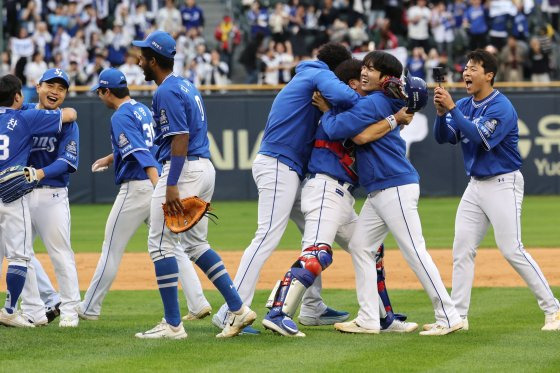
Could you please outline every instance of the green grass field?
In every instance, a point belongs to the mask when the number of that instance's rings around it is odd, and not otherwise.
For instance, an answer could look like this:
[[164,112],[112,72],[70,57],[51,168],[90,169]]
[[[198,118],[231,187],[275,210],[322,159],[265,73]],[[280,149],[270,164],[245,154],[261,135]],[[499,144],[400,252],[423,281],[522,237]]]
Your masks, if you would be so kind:
[[[243,250],[250,242],[256,229],[257,213],[256,202],[218,202],[214,202],[215,212],[219,217],[218,225],[209,224],[209,240],[212,246],[218,250]],[[560,197],[555,196],[537,197],[530,196],[524,199],[522,222],[523,228],[523,240],[526,247],[560,247],[558,228],[560,224],[560,215],[557,210],[560,205]],[[428,248],[450,248],[452,244],[456,208],[459,202],[459,198],[421,198],[419,207],[424,233]],[[106,219],[111,209],[111,205],[72,205],[72,242],[75,252],[98,252],[102,244]],[[301,236],[291,221],[279,247],[283,249],[299,250]],[[126,249],[131,252],[142,252],[147,250],[146,245],[147,229],[142,225]],[[480,247],[495,247],[492,230],[490,230]],[[391,248],[397,247],[393,239],[390,235],[386,242],[386,247]],[[36,252],[45,252],[43,245],[37,241]],[[359,200],[356,207],[358,212],[363,204],[363,200]]]
[[[539,331],[544,319],[528,289],[474,289],[469,330],[442,337],[424,337],[415,332],[407,335],[356,335],[340,334],[330,327],[301,327],[308,337],[301,339],[292,339],[276,336],[266,330],[259,336],[241,336],[228,340],[217,340],[214,336],[218,331],[208,319],[186,323],[188,338],[182,341],[154,341],[138,340],[133,337],[134,333],[152,327],[158,320],[162,308],[157,291],[110,292],[104,304],[103,318],[98,322],[82,321],[79,328],[74,330],[62,330],[55,325],[32,330],[0,328],[0,371],[10,372],[45,371],[68,372],[160,372],[175,371],[198,372],[292,371],[305,372],[327,371],[338,372],[372,371],[445,372],[470,371],[483,372],[558,372],[560,368],[560,335],[556,333]],[[408,314],[410,319],[420,324],[434,320],[428,297],[421,291],[392,291],[391,295],[396,309]],[[330,305],[356,313],[355,293],[348,291],[327,290],[324,294]],[[260,290],[254,300],[259,317],[254,325],[263,331],[260,321],[265,312],[262,306],[268,294]],[[220,305],[219,293],[207,292],[214,309]]]
[[[328,371],[339,372],[369,371],[446,372],[466,371],[503,372],[560,372],[560,333],[540,332],[544,318],[529,290],[525,288],[475,288],[469,318],[471,330],[442,337],[420,337],[417,332],[407,335],[347,335],[336,332],[331,327],[301,328],[308,336],[303,339],[287,339],[263,332],[261,336],[242,336],[229,340],[217,340],[214,336],[218,331],[208,319],[185,324],[190,337],[183,341],[147,341],[134,339],[133,334],[153,327],[162,315],[162,305],[157,291],[111,291],[104,304],[102,319],[96,322],[82,321],[78,330],[62,330],[55,325],[31,330],[0,328],[0,372],[54,371],[61,372],[182,371],[195,372],[295,371],[302,372]],[[256,225],[256,202],[215,202],[215,209],[220,218],[218,226],[210,226],[210,241],[217,250],[242,250],[251,241]],[[558,233],[560,197],[525,197],[523,214],[523,239],[526,247],[559,247]],[[455,211],[458,203],[458,198],[422,198],[419,207],[428,248],[449,248],[452,243]],[[72,242],[76,252],[99,252],[102,242],[105,221],[110,209],[108,205],[72,205]],[[433,312],[429,300],[423,291],[392,290],[390,294],[396,310],[408,314],[411,320],[421,324],[433,321]],[[358,307],[354,291],[326,290],[323,295],[330,306],[349,311],[354,318]],[[280,248],[299,250],[300,235],[291,223],[281,243]],[[140,252],[146,250],[146,230],[144,226],[137,233],[126,250]],[[254,326],[262,330],[260,321],[267,310],[263,307],[268,291],[258,291],[253,304],[259,316]],[[221,303],[220,296],[216,291],[208,291],[206,295],[216,310]],[[490,231],[483,242],[482,247],[496,247]],[[390,236],[386,241],[389,248],[396,247]],[[39,242],[36,251],[45,251]],[[358,209],[364,201],[358,201]]]

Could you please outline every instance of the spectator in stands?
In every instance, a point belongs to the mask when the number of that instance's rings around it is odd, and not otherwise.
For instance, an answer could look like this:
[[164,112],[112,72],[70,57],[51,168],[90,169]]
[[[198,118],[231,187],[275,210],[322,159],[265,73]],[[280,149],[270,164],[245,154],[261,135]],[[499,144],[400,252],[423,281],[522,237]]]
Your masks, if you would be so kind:
[[88,53],[84,38],[85,38],[83,30],[81,29],[77,31],[75,36],[70,40],[69,47],[67,51],[63,51],[63,55],[66,55],[65,59],[69,61],[73,60],[78,62],[79,66],[85,66],[88,61]]
[[470,0],[470,4],[466,11],[464,21],[464,26],[468,31],[470,42],[470,50],[474,50],[480,48],[484,48],[487,43],[487,38],[488,26],[486,20],[486,12],[480,0]]
[[91,34],[96,32],[101,34],[101,31],[97,24],[97,12],[95,8],[90,4],[86,4],[82,12],[81,11],[81,16],[79,22],[80,26],[84,31],[86,40],[90,40]]
[[139,61],[138,57],[133,53],[127,53],[126,58],[126,62],[118,68],[125,75],[128,85],[142,85],[146,84],[143,73],[142,69],[138,65]]
[[280,1],[275,4],[274,11],[269,18],[269,25],[272,35],[273,41],[283,41],[287,39],[285,33],[288,25],[289,19],[288,13],[286,11],[286,6]]
[[279,73],[278,75],[279,67],[279,61],[276,57],[276,52],[272,43],[267,50],[266,53],[261,56],[261,60],[262,78],[258,80],[263,84],[268,85],[275,85],[279,84]]
[[117,67],[122,65],[125,61],[126,52],[132,41],[132,36],[127,35],[123,33],[122,25],[115,23],[112,30],[107,30],[105,37],[105,43],[107,47],[108,53],[107,58],[112,67]]
[[218,49],[221,55],[221,60],[225,62],[228,66],[228,79],[230,75],[233,68],[233,54],[236,48],[241,42],[241,33],[238,26],[234,23],[229,15],[225,15],[214,31],[214,36],[218,44]]
[[1,53],[0,58],[0,77],[5,75],[7,74],[11,74],[13,70],[11,69],[10,62],[10,55],[8,51],[5,51]]
[[97,51],[94,59],[91,63],[86,66],[85,72],[87,76],[87,85],[91,86],[97,84],[99,75],[103,69],[110,67],[107,61],[106,56],[103,52]]
[[33,34],[35,30],[38,23],[41,22],[41,17],[39,13],[38,8],[35,1],[31,0],[27,4],[25,8],[20,12],[20,19],[19,17],[20,26],[26,29],[29,34]]
[[137,3],[135,13],[132,17],[132,21],[134,26],[135,34],[134,40],[143,40],[147,35],[147,31],[150,27],[151,23],[153,19],[153,15],[147,11],[147,6],[143,3]]
[[489,4],[490,8],[489,9],[490,23],[489,28],[490,44],[494,45],[499,51],[506,45],[508,37],[508,24],[517,11],[511,0],[491,0]]
[[454,40],[454,35],[453,26],[454,20],[451,15],[447,10],[443,1],[440,1],[433,7],[430,24],[433,37],[439,53],[446,53],[451,56],[452,52],[452,44]]
[[70,87],[77,86],[82,86],[87,84],[87,76],[85,73],[83,68],[79,65],[77,61],[71,59],[68,66],[65,70],[69,78],[70,82]]
[[192,83],[197,86],[198,86],[202,83],[200,83],[200,78],[198,74],[198,69],[196,61],[193,59],[187,65],[184,70],[184,72],[182,75]]
[[239,62],[244,66],[246,73],[246,78],[245,82],[248,84],[256,84],[258,80],[258,71],[259,65],[258,61],[260,57],[261,51],[261,46],[265,37],[264,33],[257,33],[253,39],[247,44],[245,48],[242,52],[239,58]]
[[278,63],[278,84],[284,84],[288,83],[291,79],[292,75],[292,70],[295,66],[294,59],[290,42],[286,41],[287,42],[277,42],[274,44],[274,48],[276,56]]
[[426,80],[427,83],[434,83],[433,72],[433,68],[436,67],[440,67],[440,57],[438,52],[436,48],[431,48],[427,56],[427,58],[425,62]]
[[205,65],[205,69],[202,75],[201,84],[206,85],[224,85],[228,84],[228,68],[227,63],[221,60],[220,55],[220,51],[217,49],[213,49],[210,54],[211,55],[209,63]]
[[204,26],[204,14],[203,9],[196,5],[196,0],[185,0],[185,4],[180,9],[182,20],[182,24],[185,29],[188,30],[192,28],[197,28],[201,33]]
[[319,23],[319,27],[324,30],[329,30],[339,16],[339,12],[333,5],[333,0],[324,0],[323,6],[320,10],[320,13],[318,21]]
[[411,76],[417,77],[426,80],[426,69],[425,65],[427,57],[424,51],[423,47],[419,46],[413,49],[412,54],[409,58],[407,62],[407,68]]
[[15,68],[16,63],[22,58],[30,58],[33,54],[35,49],[32,38],[28,34],[27,29],[22,26],[19,30],[18,37],[10,37],[10,49],[12,56],[11,67]]
[[248,22],[250,26],[250,32],[253,39],[259,33],[268,36],[270,32],[268,22],[268,13],[267,9],[262,7],[258,0],[252,3],[250,10],[246,13],[246,17]]
[[115,11],[116,15],[115,17],[114,24],[118,24],[121,25],[123,34],[128,36],[132,40],[136,38],[136,34],[135,21],[134,17],[130,15],[129,7],[130,5],[126,2],[118,5]]
[[47,18],[47,21],[52,32],[60,26],[64,28],[67,28],[69,22],[69,18],[66,14],[67,10],[66,6],[61,3],[57,3],[54,14],[50,14]]
[[555,31],[559,31],[560,8],[560,1],[556,0],[542,0],[542,12],[546,14]]
[[514,36],[510,35],[507,39],[507,46],[500,51],[500,59],[502,66],[503,76],[505,81],[514,82],[523,80],[523,67],[525,60],[526,51],[524,49],[515,38]]
[[354,50],[358,48],[363,44],[369,42],[369,36],[367,32],[367,27],[364,22],[362,18],[357,18],[354,24],[348,31],[349,40],[351,49]]
[[387,49],[393,49],[399,47],[398,40],[395,34],[391,31],[390,24],[390,20],[383,18],[379,18],[377,22],[379,31],[379,41],[376,47],[376,49],[382,50]]
[[520,2],[517,6],[517,12],[513,19],[512,32],[515,37],[519,40],[526,42],[529,38],[529,26],[527,17],[524,12],[523,7],[523,3]]
[[407,13],[408,23],[409,50],[419,46],[423,48],[425,52],[429,50],[429,24],[431,16],[430,10],[426,5],[426,0],[417,0],[416,5],[409,8]]
[[181,14],[177,8],[176,8],[173,0],[165,0],[165,6],[158,11],[156,19],[157,29],[165,31],[175,37],[180,31],[182,26],[181,19]]
[[38,83],[40,78],[44,72],[49,68],[44,60],[44,56],[40,52],[36,51],[32,56],[32,60],[27,63],[25,67],[24,73],[27,78],[27,86],[33,89]]
[[46,23],[42,21],[37,23],[36,27],[36,31],[34,33],[32,37],[33,42],[37,50],[44,56],[46,60],[51,60],[51,50],[52,36],[49,32]]
[[550,63],[548,54],[543,52],[538,38],[534,37],[530,40],[529,60],[531,75],[531,82],[550,82]]
[[73,37],[77,32],[80,28],[80,13],[78,7],[77,0],[72,0],[68,2],[67,10],[66,15],[67,13],[68,21],[67,30],[69,34]]

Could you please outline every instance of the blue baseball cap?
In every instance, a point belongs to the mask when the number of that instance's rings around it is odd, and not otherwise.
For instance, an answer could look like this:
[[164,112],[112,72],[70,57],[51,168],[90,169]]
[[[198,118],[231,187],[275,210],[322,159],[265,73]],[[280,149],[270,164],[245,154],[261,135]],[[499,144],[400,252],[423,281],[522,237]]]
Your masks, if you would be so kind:
[[100,74],[98,79],[98,83],[94,85],[91,89],[91,91],[95,91],[99,88],[120,88],[127,87],[127,83],[125,75],[119,70],[114,68],[108,68],[103,70]]
[[41,77],[40,76],[39,83],[49,81],[54,79],[58,79],[62,80],[67,89],[68,87],[69,89],[70,83],[69,78],[65,71],[61,69],[57,68],[53,68],[45,71]]
[[146,39],[142,41],[133,41],[132,44],[138,47],[146,47],[151,48],[155,52],[165,57],[170,58],[174,58],[176,51],[176,42],[170,34],[163,31],[154,31],[146,37]]

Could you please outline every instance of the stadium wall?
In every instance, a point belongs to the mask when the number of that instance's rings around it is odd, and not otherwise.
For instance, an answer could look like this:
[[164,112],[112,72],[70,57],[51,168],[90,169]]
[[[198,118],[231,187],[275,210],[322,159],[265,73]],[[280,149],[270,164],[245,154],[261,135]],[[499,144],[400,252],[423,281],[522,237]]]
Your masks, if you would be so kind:
[[[271,92],[261,92],[251,94],[227,93],[204,96],[209,125],[212,159],[217,171],[214,200],[236,200],[257,199],[257,192],[251,175],[251,163],[257,151],[270,107],[275,95]],[[504,90],[516,108],[519,115],[520,140],[519,147],[524,159],[523,168],[526,194],[559,194],[560,187],[560,89],[548,90]],[[79,114],[80,140],[80,169],[71,179],[70,200],[75,203],[111,203],[117,191],[112,172],[91,174],[91,163],[110,152],[109,128],[112,112],[94,97],[86,96],[68,97],[65,104],[75,108]],[[430,103],[401,134],[407,141],[409,157],[420,174],[422,194],[426,196],[440,196],[461,195],[468,180],[465,176],[461,150],[454,146],[437,144],[432,135],[432,126],[436,111]],[[151,96],[139,96],[135,98],[150,106]],[[459,91],[453,96],[459,99]]]

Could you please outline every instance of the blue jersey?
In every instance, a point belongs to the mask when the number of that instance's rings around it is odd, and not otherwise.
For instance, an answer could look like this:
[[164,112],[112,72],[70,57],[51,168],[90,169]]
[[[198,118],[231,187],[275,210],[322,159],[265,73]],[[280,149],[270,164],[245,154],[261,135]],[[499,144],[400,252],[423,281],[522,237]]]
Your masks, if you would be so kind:
[[148,177],[144,169],[148,167],[156,167],[159,173],[159,165],[155,158],[153,121],[151,113],[147,106],[134,100],[131,100],[122,104],[111,117],[111,139],[114,159],[115,183],[120,184],[125,181],[134,180],[146,180]]
[[209,145],[207,134],[207,119],[204,106],[199,92],[193,84],[187,80],[173,74],[167,77],[156,90],[152,102],[152,106],[155,123],[155,142],[159,147],[157,158],[160,163],[170,160],[172,135],[189,134],[188,155],[210,158]]
[[[357,147],[356,153],[359,181],[368,193],[377,190],[419,182],[418,174],[406,156],[406,145],[400,134],[400,129],[396,128],[381,138],[373,142]],[[321,119],[324,130],[332,140],[339,140],[356,136],[369,126],[396,112],[405,105],[404,101],[390,98],[380,91],[375,91],[360,99],[357,104],[347,111],[337,114],[331,110],[325,113]]]
[[[522,163],[520,154],[518,150],[518,116],[511,102],[502,94],[495,89],[488,97],[481,101],[476,101],[471,97],[461,99],[456,103],[457,109],[443,117],[437,117],[434,129],[436,140],[440,143],[448,142],[452,144],[461,143],[463,152],[465,169],[468,176],[483,177],[493,176],[518,170]],[[461,131],[456,120],[462,120],[463,124],[470,127],[470,131]],[[459,115],[458,119],[454,119],[454,115]]]
[[23,166],[28,164],[28,160],[32,145],[32,136],[45,136],[57,134],[61,131],[62,123],[62,115],[60,110],[28,110],[22,111],[0,106],[0,170],[19,165]]
[[[55,135],[45,136],[33,136],[33,142],[30,157],[29,155],[28,165],[38,169],[48,166],[55,162],[62,162],[66,164],[66,171],[57,175],[47,175],[40,181],[39,185],[46,185],[54,187],[67,187],[69,184],[69,174],[77,171],[79,160],[79,129],[76,122],[72,122],[71,124],[63,126],[61,132]],[[21,110],[35,109],[38,104],[31,103],[22,105]]]
[[182,23],[184,27],[188,30],[194,27],[200,27],[204,26],[204,19],[203,12],[201,8],[196,5],[192,7],[183,6],[180,10],[182,18]]
[[302,177],[305,173],[305,169],[308,163],[313,145],[314,137],[321,114],[319,110],[312,106],[312,98],[313,92],[318,90],[332,105],[345,108],[351,107],[359,100],[359,95],[336,77],[324,62],[318,61],[306,61],[299,64],[296,68],[296,75],[280,92],[276,97],[271,107],[260,148],[259,153],[277,158],[282,162],[292,168]]
[[484,34],[488,31],[488,27],[486,21],[486,14],[484,8],[481,6],[476,7],[472,6],[469,6],[465,14],[465,16],[470,26],[469,30],[471,34],[477,35]]

